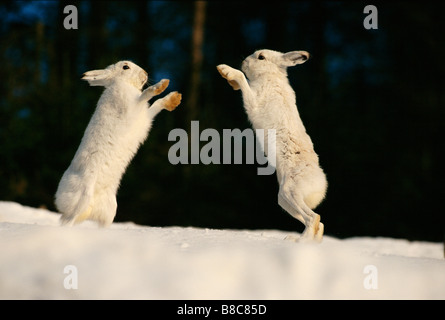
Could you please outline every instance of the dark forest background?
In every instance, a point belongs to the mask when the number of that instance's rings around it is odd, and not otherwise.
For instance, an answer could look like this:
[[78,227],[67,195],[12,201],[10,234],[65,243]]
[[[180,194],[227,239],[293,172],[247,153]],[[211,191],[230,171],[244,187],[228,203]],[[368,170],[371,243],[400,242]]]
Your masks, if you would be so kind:
[[[189,226],[215,228],[278,229],[302,232],[303,225],[284,212],[277,204],[277,176],[257,176],[258,164],[228,165],[171,165],[168,160],[168,150],[175,143],[168,140],[168,133],[176,127],[190,132],[190,120],[199,120],[200,131],[211,127],[218,130],[251,127],[242,106],[241,92],[234,92],[215,69],[222,62],[238,69],[244,57],[258,49],[267,48],[281,51],[308,50],[313,58],[301,66],[289,69],[289,79],[296,92],[299,111],[330,183],[327,198],[315,211],[321,215],[326,234],[341,238],[355,236],[387,236],[416,240],[443,241],[445,229],[443,202],[445,198],[444,176],[445,72],[445,36],[444,2],[375,2],[378,12],[378,30],[366,30],[363,25],[365,2],[276,1],[272,2],[190,1],[1,1],[0,6],[0,144],[0,199],[54,210],[53,198],[59,181],[74,155],[102,90],[80,80],[81,74],[88,70],[103,68],[119,60],[130,59],[149,72],[151,84],[168,77],[171,81],[166,93],[178,89],[183,95],[183,103],[172,113],[165,111],[158,115],[149,136],[124,175],[118,195],[118,211],[115,221],[127,221],[154,226]],[[78,8],[78,30],[67,30],[63,28],[64,6],[72,4]]]

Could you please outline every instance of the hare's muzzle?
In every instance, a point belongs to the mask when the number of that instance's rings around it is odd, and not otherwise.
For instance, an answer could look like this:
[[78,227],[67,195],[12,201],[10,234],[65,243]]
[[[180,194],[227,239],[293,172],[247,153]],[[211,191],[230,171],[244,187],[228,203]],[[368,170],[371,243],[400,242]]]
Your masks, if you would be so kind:
[[148,78],[148,73],[144,70],[142,70],[139,74],[139,79],[141,83],[141,87],[147,82]]

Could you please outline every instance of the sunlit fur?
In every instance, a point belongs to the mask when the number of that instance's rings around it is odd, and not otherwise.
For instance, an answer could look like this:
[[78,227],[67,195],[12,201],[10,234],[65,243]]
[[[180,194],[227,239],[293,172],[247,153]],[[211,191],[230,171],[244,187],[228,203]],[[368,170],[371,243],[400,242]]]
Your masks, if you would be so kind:
[[294,91],[290,85],[287,76],[287,67],[306,62],[310,55],[305,51],[296,51],[285,53],[265,49],[257,51],[245,59],[242,64],[242,72],[223,64],[216,68],[235,90],[241,89],[246,112],[250,121],[255,129],[276,129],[276,169],[279,185],[278,204],[290,214],[306,225],[301,239],[321,241],[324,228],[319,215],[312,211],[324,199],[327,188],[326,176],[320,167],[318,156],[314,150],[313,144],[301,120],[296,104],[296,99]]
[[91,86],[104,86],[105,88],[99,100],[95,111],[86,129],[78,149],[70,165],[61,178],[55,197],[55,203],[58,210],[62,213],[61,223],[71,225],[87,219],[96,221],[102,226],[107,226],[111,224],[115,216],[117,207],[116,194],[123,174],[140,146],[146,139],[154,118],[162,109],[173,110],[180,102],[181,96],[178,92],[173,92],[149,106],[147,102],[154,96],[165,90],[170,80],[165,79],[141,92],[142,88],[147,80],[147,73],[137,65],[129,61],[121,61],[102,70],[94,70],[86,72],[82,79],[88,81]]

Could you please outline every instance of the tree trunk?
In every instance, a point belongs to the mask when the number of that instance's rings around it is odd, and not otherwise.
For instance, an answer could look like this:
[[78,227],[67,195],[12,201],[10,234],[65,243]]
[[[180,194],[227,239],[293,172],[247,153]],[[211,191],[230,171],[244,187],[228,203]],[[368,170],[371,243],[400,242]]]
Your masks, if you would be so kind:
[[189,113],[188,116],[188,122],[196,118],[198,111],[198,106],[201,78],[201,73],[203,57],[204,28],[206,12],[206,1],[196,1],[194,4],[194,20],[192,33],[191,56],[191,63],[190,84],[186,106]]

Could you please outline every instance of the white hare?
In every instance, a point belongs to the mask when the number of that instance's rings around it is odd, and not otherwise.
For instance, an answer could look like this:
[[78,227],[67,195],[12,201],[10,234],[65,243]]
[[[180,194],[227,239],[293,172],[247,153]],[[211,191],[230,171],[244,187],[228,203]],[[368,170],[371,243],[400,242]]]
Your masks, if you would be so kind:
[[147,102],[154,96],[163,92],[169,84],[169,80],[164,79],[142,91],[142,89],[148,78],[147,72],[135,64],[129,61],[120,61],[102,70],[95,70],[84,73],[82,79],[88,81],[91,86],[104,86],[105,88],[98,102],[97,107],[86,129],[79,147],[70,165],[61,178],[55,197],[55,205],[62,214],[60,223],[72,225],[83,221],[87,219],[97,221],[100,226],[107,226],[111,224],[115,216],[117,207],[116,194],[123,174],[140,146],[146,139],[154,118],[162,109],[173,110],[180,104],[181,94],[173,92],[149,106]]
[[[241,89],[245,109],[249,119],[255,129],[276,129],[276,169],[279,186],[278,202],[281,207],[294,217],[301,221],[306,227],[300,239],[321,241],[325,226],[320,222],[320,216],[312,210],[324,199],[327,188],[327,182],[325,174],[319,165],[318,155],[314,151],[313,144],[300,118],[296,105],[296,96],[287,79],[287,67],[303,63],[309,58],[309,53],[305,51],[296,51],[284,53],[264,49],[257,51],[245,59],[242,64],[242,72],[223,64],[216,66],[219,72],[235,90]],[[244,76],[243,71],[248,79]]]

